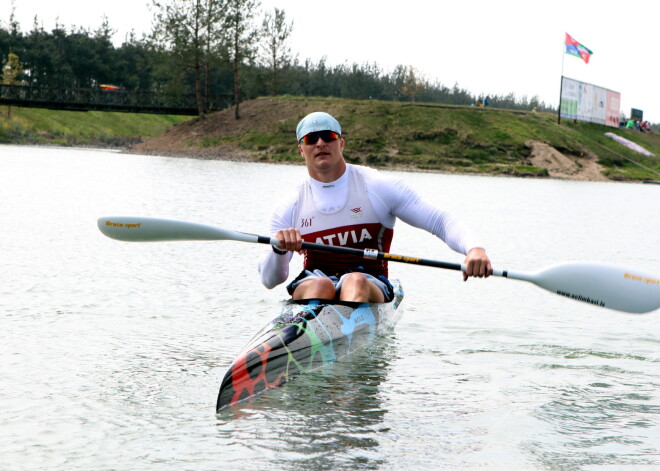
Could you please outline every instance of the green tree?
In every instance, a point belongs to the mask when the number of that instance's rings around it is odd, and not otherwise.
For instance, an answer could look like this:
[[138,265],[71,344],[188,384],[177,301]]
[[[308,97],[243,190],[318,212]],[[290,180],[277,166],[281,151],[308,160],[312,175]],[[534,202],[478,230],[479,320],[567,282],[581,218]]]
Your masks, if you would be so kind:
[[127,37],[124,43],[117,49],[114,57],[113,66],[118,78],[116,81],[126,89],[145,92],[152,92],[157,90],[157,80],[155,69],[158,62],[158,55],[150,45],[146,39],[140,40],[136,39],[135,34],[131,33]]
[[223,23],[226,14],[227,0],[206,0],[207,2],[205,19],[206,27],[204,64],[206,109],[209,110],[211,106],[211,72],[214,66],[219,63],[222,56],[227,56],[224,52],[224,27]]
[[12,36],[16,37],[20,36],[20,25],[16,17],[15,13],[16,11],[15,0],[11,0],[11,9],[9,23],[9,30]]
[[[194,73],[195,92],[199,114],[203,116],[207,112],[208,98],[209,65],[212,52],[220,43],[222,20],[224,9],[222,0],[168,0],[164,3],[154,0],[153,4],[157,9],[155,26],[153,36],[157,44],[166,49],[177,61],[182,71],[190,70]],[[202,85],[203,79],[208,85]]]
[[[292,56],[286,40],[292,29],[292,23],[287,23],[283,11],[276,9],[265,15],[264,21],[259,21],[260,31],[254,26],[258,0],[155,0],[158,7],[153,35],[137,40],[132,33],[120,48],[114,48],[110,39],[114,33],[106,18],[97,30],[72,27],[68,30],[57,24],[52,31],[45,31],[35,16],[33,29],[28,35],[21,32],[13,11],[10,20],[0,27],[0,57],[3,67],[10,52],[19,57],[24,73],[17,78],[45,96],[66,100],[70,89],[76,87],[94,87],[101,83],[111,83],[132,90],[156,93],[171,106],[180,106],[186,92],[195,90],[198,111],[201,115],[214,107],[213,94],[233,96],[236,118],[240,117],[239,108],[241,100],[272,93],[311,96],[331,96],[362,99],[409,100],[464,105],[473,104],[478,97],[457,85],[448,88],[437,81],[430,83],[411,67],[399,65],[390,73],[385,73],[376,65],[343,64],[330,66],[323,56],[315,63],[308,59],[300,61]],[[511,93],[507,95],[489,94],[491,106],[495,108],[528,109],[536,105],[538,111],[553,111],[552,107],[539,100],[537,96],[520,98]],[[257,46],[261,46],[259,61],[255,61]],[[257,32],[263,33],[257,42]]]
[[239,110],[241,94],[239,71],[240,67],[247,61],[252,61],[256,52],[255,44],[260,32],[254,26],[253,21],[260,4],[259,0],[228,0],[227,4],[225,30],[227,43],[229,47],[227,48],[232,65],[234,81],[234,115],[236,120],[240,119],[240,112]]
[[48,85],[55,80],[55,75],[57,67],[56,60],[57,56],[55,43],[52,34],[46,32],[43,28],[38,25],[37,17],[35,16],[33,29],[26,37],[26,53],[24,57],[29,86],[42,85]]
[[204,100],[201,94],[201,78],[202,56],[203,0],[170,0],[167,4],[156,1],[152,3],[158,10],[155,17],[156,21],[154,32],[154,39],[170,52],[173,58],[177,60],[179,66],[184,70],[193,70],[195,77],[195,93],[197,98],[198,114],[204,114]]
[[277,8],[276,7],[272,13],[266,11],[262,25],[262,43],[261,41],[263,63],[270,71],[271,90],[273,95],[277,96],[279,92],[279,83],[280,73],[283,68],[289,65],[292,57],[290,48],[288,44],[288,40],[293,28],[293,21],[287,24],[284,11]]

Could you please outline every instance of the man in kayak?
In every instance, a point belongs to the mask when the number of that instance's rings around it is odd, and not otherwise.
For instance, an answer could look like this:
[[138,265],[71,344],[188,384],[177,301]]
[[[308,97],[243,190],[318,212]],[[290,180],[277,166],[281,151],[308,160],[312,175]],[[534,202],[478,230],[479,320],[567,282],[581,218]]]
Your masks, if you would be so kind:
[[[278,248],[268,249],[261,258],[259,265],[262,283],[270,289],[286,281],[289,275],[289,264],[294,252],[300,251],[303,240],[316,243],[389,252],[393,234],[393,228],[397,218],[413,226],[424,229],[442,239],[454,251],[466,255],[464,277],[487,277],[492,274],[492,266],[484,248],[474,237],[468,228],[450,214],[426,202],[411,188],[399,179],[362,166],[347,164],[343,156],[344,142],[340,125],[336,119],[324,112],[314,112],[303,118],[297,127],[298,148],[305,160],[309,175],[294,191],[277,204],[270,221],[270,233],[281,242]],[[305,251],[304,270],[287,288],[293,299],[318,298],[365,302],[384,302],[393,299],[392,287],[389,282],[387,261],[362,259],[347,255],[316,251]]]

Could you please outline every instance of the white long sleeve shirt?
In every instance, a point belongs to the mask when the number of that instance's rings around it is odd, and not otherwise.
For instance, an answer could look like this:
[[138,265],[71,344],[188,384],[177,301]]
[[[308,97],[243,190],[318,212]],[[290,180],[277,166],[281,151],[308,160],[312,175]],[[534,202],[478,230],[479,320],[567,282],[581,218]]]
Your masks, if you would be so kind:
[[[270,234],[274,235],[279,230],[296,227],[299,200],[304,185],[309,185],[316,205],[319,210],[330,213],[346,204],[348,197],[349,172],[359,172],[365,184],[369,202],[385,228],[393,228],[397,218],[412,226],[426,230],[441,239],[453,250],[466,255],[471,248],[483,247],[468,228],[451,214],[432,205],[423,199],[401,179],[386,175],[370,168],[347,164],[347,171],[337,181],[329,183],[320,182],[309,177],[276,204],[270,222]],[[279,255],[268,249],[263,253],[258,266],[262,283],[270,289],[286,281],[289,275],[289,264],[294,252]]]

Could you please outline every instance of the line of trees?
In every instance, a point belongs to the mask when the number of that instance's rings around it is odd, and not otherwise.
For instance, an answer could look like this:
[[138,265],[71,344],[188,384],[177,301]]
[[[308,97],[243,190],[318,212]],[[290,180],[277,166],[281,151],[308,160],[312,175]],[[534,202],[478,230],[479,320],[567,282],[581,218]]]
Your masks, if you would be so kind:
[[[10,77],[14,84],[68,88],[95,88],[102,84],[113,84],[127,90],[171,95],[195,93],[199,115],[219,108],[217,97],[232,95],[235,118],[240,119],[240,100],[270,95],[322,96],[471,105],[483,102],[486,97],[475,95],[457,85],[449,88],[438,81],[429,81],[411,66],[400,65],[390,72],[383,71],[377,64],[344,64],[329,66],[323,58],[316,62],[307,59],[302,61],[292,53],[289,41],[293,26],[281,9],[262,12],[258,0],[152,0],[155,13],[153,32],[140,38],[131,33],[118,48],[112,44],[114,32],[106,17],[95,31],[76,26],[66,28],[58,23],[50,32],[43,29],[36,15],[31,32],[23,33],[15,19],[13,9],[8,25],[0,25],[0,56],[5,77]],[[492,107],[546,111],[555,111],[537,98],[517,97],[512,93],[505,96],[490,95],[487,100]]]

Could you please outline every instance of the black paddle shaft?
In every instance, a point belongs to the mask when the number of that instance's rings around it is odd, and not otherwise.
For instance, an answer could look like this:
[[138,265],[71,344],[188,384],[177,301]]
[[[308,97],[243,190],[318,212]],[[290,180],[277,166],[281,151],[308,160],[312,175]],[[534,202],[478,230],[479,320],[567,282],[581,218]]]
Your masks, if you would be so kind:
[[[426,266],[461,271],[462,269],[461,264],[425,259],[414,257],[391,254],[378,251],[374,249],[359,249],[312,243],[310,242],[302,242],[302,248],[308,250],[322,251],[346,254],[358,256],[365,259],[382,260]],[[271,239],[260,235],[257,242],[271,245]]]

